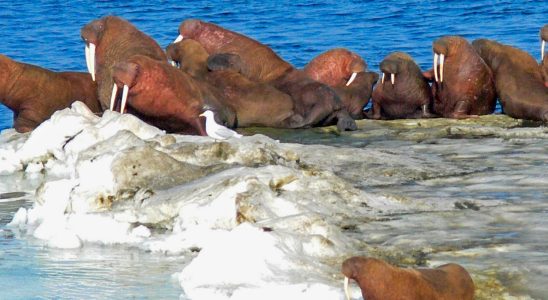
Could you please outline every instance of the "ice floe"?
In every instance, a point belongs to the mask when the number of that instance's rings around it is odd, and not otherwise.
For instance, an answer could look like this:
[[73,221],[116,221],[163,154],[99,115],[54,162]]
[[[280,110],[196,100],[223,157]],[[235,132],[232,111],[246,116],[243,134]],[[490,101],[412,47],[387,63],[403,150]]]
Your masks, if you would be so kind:
[[[156,253],[189,256],[189,261],[176,276],[186,296],[191,299],[344,299],[340,262],[352,255],[374,255],[399,264],[427,264],[425,256],[442,261],[449,256],[464,257],[487,255],[483,249],[515,244],[504,235],[486,243],[486,234],[474,228],[489,228],[494,223],[508,224],[499,217],[506,214],[509,200],[519,196],[508,191],[508,183],[517,182],[516,190],[536,203],[535,195],[545,193],[546,177],[542,177],[547,133],[543,126],[525,129],[513,120],[487,119],[491,127],[478,121],[409,120],[379,125],[378,121],[358,122],[361,130],[342,135],[343,144],[361,143],[365,138],[377,142],[361,147],[283,143],[264,135],[247,133],[243,138],[217,141],[207,137],[167,134],[130,115],[107,112],[100,118],[78,101],[70,108],[57,112],[30,134],[19,134],[7,129],[0,134],[0,174],[22,174],[35,183],[16,190],[34,194],[32,205],[19,209],[8,226],[26,236],[42,240],[47,247],[68,249],[99,245],[103,246],[122,245]],[[532,145],[537,153],[519,152],[520,147],[531,140],[542,141]],[[514,161],[527,162],[528,174],[510,167]],[[471,264],[473,274],[481,274],[482,266]],[[478,145],[470,140],[490,137]],[[359,290],[354,286],[352,296],[360,297]],[[332,133],[317,129],[318,136]],[[393,138],[392,142],[381,139],[382,135]],[[0,183],[1,191],[11,191]],[[461,136],[466,136],[466,145],[462,144]]]

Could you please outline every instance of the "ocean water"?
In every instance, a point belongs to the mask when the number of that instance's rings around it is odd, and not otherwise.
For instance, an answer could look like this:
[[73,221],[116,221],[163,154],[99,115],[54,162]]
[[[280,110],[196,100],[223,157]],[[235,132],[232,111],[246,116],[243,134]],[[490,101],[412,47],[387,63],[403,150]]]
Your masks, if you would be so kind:
[[[357,168],[344,160],[331,170],[358,188],[402,202],[419,200],[424,206],[408,217],[396,213],[384,215],[385,221],[360,223],[358,219],[349,223],[357,232],[376,232],[368,237],[370,244],[377,247],[431,249],[430,261],[457,261],[471,267],[477,276],[491,276],[497,284],[485,283],[481,288],[486,294],[503,286],[512,296],[548,299],[548,292],[542,284],[547,279],[548,243],[538,236],[546,235],[548,207],[542,202],[548,198],[545,172],[547,167],[546,150],[548,146],[546,134],[537,124],[514,124],[515,131],[505,132],[507,127],[489,119],[481,128],[464,129],[452,123],[425,127],[419,123],[387,123],[361,124],[358,132],[341,136],[315,131],[261,131],[280,140],[306,144],[329,144],[351,152],[353,148],[369,149],[404,159],[407,150],[413,154],[403,170],[382,168],[372,160]],[[300,68],[318,54],[335,47],[345,47],[365,57],[370,70],[377,70],[382,58],[394,51],[407,51],[424,70],[430,68],[432,61],[431,42],[442,35],[462,35],[470,41],[477,38],[489,38],[527,50],[536,58],[540,57],[539,29],[548,21],[548,3],[541,1],[309,1],[60,1],[0,1],[0,53],[19,61],[38,65],[57,71],[85,71],[84,47],[80,37],[80,28],[91,20],[111,14],[126,18],[165,47],[177,36],[178,24],[188,18],[199,18],[247,35],[270,46],[285,59]],[[19,207],[31,207],[37,187],[45,180],[41,174],[18,173],[13,176],[0,176],[0,288],[1,299],[64,298],[129,298],[176,299],[182,292],[180,283],[170,275],[179,271],[194,255],[165,255],[125,246],[88,246],[78,249],[63,250],[48,247],[41,242],[5,227]],[[452,203],[478,202],[483,205],[479,213],[472,209],[447,213],[435,207],[440,199]],[[12,113],[0,104],[0,130],[11,127]],[[310,148],[307,160],[326,164],[321,152]],[[399,171],[415,171],[410,167],[416,163],[416,168],[429,167],[404,176]],[[378,177],[388,174],[389,181],[381,182]],[[440,162],[445,164],[438,171],[434,165]],[[439,240],[432,245],[427,241],[434,238]],[[522,126],[533,126],[530,132]],[[497,206],[500,201],[509,206]]]

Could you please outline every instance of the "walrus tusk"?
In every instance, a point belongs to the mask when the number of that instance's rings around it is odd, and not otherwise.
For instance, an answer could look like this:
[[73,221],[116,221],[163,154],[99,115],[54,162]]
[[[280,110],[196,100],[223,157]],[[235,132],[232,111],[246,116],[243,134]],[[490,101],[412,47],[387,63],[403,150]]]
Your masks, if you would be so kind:
[[440,54],[440,80],[441,84],[443,82],[444,66],[444,59],[445,55],[444,54]]
[[439,55],[436,53],[434,55],[434,69],[435,81],[438,82],[438,73],[437,69],[438,59]]
[[384,84],[385,78],[385,73],[382,73],[381,85],[382,84]]
[[90,63],[89,54],[89,50],[90,52],[88,44],[86,42],[85,48],[85,52],[86,66],[89,73],[91,73]]
[[175,61],[171,60],[169,60],[169,62],[173,67],[177,67],[177,65]]
[[114,105],[118,88],[116,84],[117,83],[114,83],[111,96],[110,103],[110,110],[113,111],[114,109]]
[[183,40],[183,36],[182,35],[178,35],[178,37],[174,40],[173,44],[179,42]]
[[352,74],[350,78],[346,84],[346,86],[349,86],[355,79],[357,75],[357,72],[356,72],[352,73]]
[[89,57],[90,61],[89,65],[90,71],[92,78],[93,81],[95,81],[95,55],[96,45],[92,43],[89,43]]
[[542,40],[541,45],[541,62],[544,58],[545,48],[546,41],[544,40]]
[[129,85],[124,85],[123,87],[123,91],[122,95],[121,104],[120,113],[123,114],[124,112],[127,100],[129,87],[127,86]]
[[395,82],[395,73],[391,73],[391,82],[393,86]]
[[345,276],[344,279],[344,290],[346,298],[346,300],[350,300],[350,294],[348,289],[349,283],[349,278]]

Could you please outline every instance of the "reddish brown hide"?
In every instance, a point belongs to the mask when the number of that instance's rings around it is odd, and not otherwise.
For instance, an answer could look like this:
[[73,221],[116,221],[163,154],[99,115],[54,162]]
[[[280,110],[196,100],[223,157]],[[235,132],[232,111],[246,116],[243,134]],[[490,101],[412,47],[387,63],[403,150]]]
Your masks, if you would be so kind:
[[[433,42],[433,50],[435,54],[444,55],[445,61],[443,72],[440,64],[438,71],[439,77],[438,81],[433,82],[432,89],[434,100],[433,109],[434,113],[444,117],[455,118],[466,118],[472,115],[480,115],[489,114],[493,112],[495,108],[496,100],[493,77],[489,68],[468,42],[464,38],[457,36],[445,36]],[[434,80],[434,70],[425,73],[429,80]]]
[[88,73],[68,72],[55,72],[33,65],[17,62],[3,55],[0,55],[0,101],[14,112],[14,128],[19,132],[27,132],[32,130],[48,118],[56,111],[68,107],[75,101],[80,101],[84,103],[94,112],[101,112],[97,97],[96,86]]
[[303,127],[303,118],[299,115],[294,113],[293,101],[290,96],[266,84],[253,82],[241,74],[231,70],[219,70],[208,73],[206,80],[221,91],[222,98],[222,102],[236,112],[238,127],[261,126],[279,128],[298,128]]
[[129,112],[133,113],[150,123],[169,132],[180,132],[190,134],[206,135],[203,119],[199,117],[206,106],[216,111],[216,118],[219,123],[231,127],[235,124],[235,115],[219,103],[218,95],[214,94],[213,89],[205,83],[195,80],[189,75],[165,63],[152,59],[147,56],[136,55],[125,61],[115,64],[113,71],[113,78],[120,90],[126,85],[129,87],[127,103]]
[[371,97],[373,87],[378,79],[378,74],[371,72],[366,72],[367,66],[366,61],[357,54],[342,48],[336,48],[327,51],[317,56],[306,65],[303,70],[309,77],[319,82],[326,84],[335,90],[341,101],[343,106],[349,113],[353,119],[363,119],[363,109]]
[[170,44],[166,49],[166,52],[168,59],[174,61],[178,67],[178,68],[196,78],[203,78],[208,72],[207,62],[209,55],[202,45],[193,39],[185,39],[182,41]]
[[303,69],[308,76],[315,80],[330,86],[335,87],[345,86],[353,73],[365,72],[367,68],[366,62],[357,54],[343,48],[336,48],[327,51],[317,56],[308,63]]
[[241,73],[252,81],[259,82],[268,82],[278,78],[289,70],[293,68],[291,65],[282,59],[271,49],[265,45],[238,33],[234,32],[213,24],[194,19],[190,19],[182,22],[179,28],[179,33],[185,38],[190,38],[195,40],[201,44],[210,55],[225,53],[230,53],[238,55],[242,62],[242,66]]
[[268,47],[252,39],[213,24],[191,19],[183,22],[179,28],[179,33],[185,38],[190,38],[199,42],[210,55],[225,55],[229,58],[237,58],[239,64],[233,64],[230,59],[226,60],[228,69],[232,69],[239,72],[252,81],[262,83],[269,83],[282,92],[287,94],[293,99],[295,114],[303,116],[303,127],[322,126],[336,124],[339,130],[353,130],[357,128],[355,122],[344,108],[338,95],[329,87],[308,77],[303,71],[297,70],[278,56]]
[[361,257],[353,257],[344,261],[342,265],[342,273],[347,277],[356,281],[360,287],[364,299],[371,300],[472,300],[474,297],[474,284],[470,276],[466,270],[459,265],[450,263],[431,269],[422,268],[410,269],[398,268],[378,259]]
[[128,21],[116,16],[107,16],[100,19],[95,20],[84,26],[81,30],[81,37],[87,44],[92,43],[96,45],[95,60],[96,81],[98,86],[98,94],[102,109],[105,110],[109,108],[111,95],[113,86],[112,72],[115,63],[129,59],[132,55],[143,55],[153,59],[167,63],[167,58],[161,47],[150,37],[144,33],[140,31]]
[[496,79],[496,91],[503,108],[503,112],[511,117],[534,120],[548,121],[548,89],[544,84],[540,70],[537,63],[533,57],[526,52],[511,46],[504,45],[495,41],[484,39],[478,39],[473,42],[473,46],[479,54],[492,70]]
[[[411,118],[432,117],[429,106],[432,104],[432,94],[428,81],[424,77],[419,67],[408,54],[401,52],[395,52],[384,58],[380,65],[380,71],[384,74],[385,78],[384,82],[378,83],[373,92],[373,103],[370,118],[379,119],[392,119]],[[392,76],[395,80],[392,84]]]

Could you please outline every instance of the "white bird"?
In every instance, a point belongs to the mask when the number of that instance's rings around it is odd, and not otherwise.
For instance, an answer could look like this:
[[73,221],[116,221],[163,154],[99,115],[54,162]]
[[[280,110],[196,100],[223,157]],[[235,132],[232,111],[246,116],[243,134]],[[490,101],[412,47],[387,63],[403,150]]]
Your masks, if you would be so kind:
[[206,119],[206,132],[208,136],[218,140],[222,140],[234,137],[237,138],[241,138],[242,135],[226,127],[216,123],[213,111],[207,110],[198,116],[204,116]]

